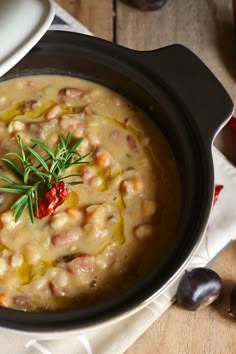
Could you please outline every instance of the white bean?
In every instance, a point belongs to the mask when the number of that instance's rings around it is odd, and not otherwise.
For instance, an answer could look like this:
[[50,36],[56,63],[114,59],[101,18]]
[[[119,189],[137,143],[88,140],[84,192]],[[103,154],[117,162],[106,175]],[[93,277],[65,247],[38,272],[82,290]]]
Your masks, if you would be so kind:
[[8,131],[10,134],[25,130],[25,124],[23,122],[15,120],[16,121],[11,121],[8,125]]
[[49,120],[54,119],[59,115],[60,115],[62,111],[60,105],[56,105],[51,108],[49,110],[45,115],[45,119]]
[[[68,131],[70,129],[74,130],[80,123],[78,119],[74,118],[70,118],[68,117],[66,118],[62,118],[59,123],[60,126],[63,130]],[[81,128],[81,133],[82,131],[82,130]],[[82,128],[82,126],[80,127]]]
[[32,285],[34,290],[41,290],[45,288],[46,285],[47,287],[47,279],[42,277],[38,277],[37,279],[36,276],[33,280]]
[[64,212],[59,212],[61,213],[56,213],[52,215],[50,221],[50,226],[54,229],[52,230],[57,230],[64,227],[64,226],[69,220],[68,215]]
[[91,187],[95,188],[96,189],[97,189],[101,186],[103,182],[103,178],[98,176],[95,176],[91,178],[90,183]]
[[131,196],[142,192],[143,188],[143,182],[140,176],[134,176],[124,180],[121,184],[121,190],[123,194],[127,196]]
[[68,285],[69,281],[68,273],[63,269],[60,269],[60,271],[58,271],[54,278],[54,280],[57,286],[62,287],[66,287]]
[[39,126],[46,132],[49,130],[54,129],[58,124],[58,119],[56,118],[54,118],[48,121],[45,121],[39,124],[38,123],[34,124],[36,127],[37,130]]
[[[82,155],[84,155],[88,153],[90,153],[90,146],[89,141],[85,138],[84,137],[81,143],[78,148],[78,152]],[[81,138],[83,134],[83,131],[79,130],[81,129],[76,129],[73,133],[73,137],[77,138]]]
[[[15,223],[15,220],[12,209],[2,213],[0,217],[2,225],[3,226],[7,229],[11,230],[15,228],[17,223]],[[20,221],[19,219],[18,224]]]
[[24,260],[22,255],[17,252],[13,252],[15,253],[11,256],[10,263],[13,268],[16,268],[20,266],[23,262],[23,260]]
[[86,181],[92,179],[90,178],[94,177],[96,172],[94,167],[92,166],[88,166],[84,168],[81,175],[82,179]]
[[99,236],[100,232],[100,231],[97,225],[92,224],[90,223],[86,223],[83,228],[83,230],[85,234],[87,239],[91,239],[96,238]]
[[5,259],[1,258],[0,259],[0,276],[1,276],[6,272],[7,268],[7,263]]
[[138,226],[137,226],[134,231],[135,237],[140,240],[144,240],[153,236],[154,234],[154,227],[151,225],[147,224],[143,224]]
[[98,88],[94,89],[92,89],[90,95],[93,99],[100,98],[102,94],[102,91]]
[[86,214],[87,222],[95,225],[99,227],[99,228],[103,228],[111,209],[110,205],[106,204],[103,204],[99,205],[92,205],[86,208]]
[[0,96],[0,105],[1,105],[5,104],[6,100],[6,97],[4,96]]
[[97,257],[97,260],[96,265],[101,269],[105,269],[111,266],[115,261],[115,255],[114,253],[110,251],[102,254]]
[[151,216],[155,213],[157,209],[157,205],[156,201],[152,200],[143,200],[142,207],[143,215],[146,216]]
[[98,146],[100,144],[100,140],[98,136],[91,133],[88,133],[87,136],[87,138],[90,144],[94,147]]
[[32,143],[31,141],[32,135],[22,131],[20,135],[23,143],[25,145],[31,144]]

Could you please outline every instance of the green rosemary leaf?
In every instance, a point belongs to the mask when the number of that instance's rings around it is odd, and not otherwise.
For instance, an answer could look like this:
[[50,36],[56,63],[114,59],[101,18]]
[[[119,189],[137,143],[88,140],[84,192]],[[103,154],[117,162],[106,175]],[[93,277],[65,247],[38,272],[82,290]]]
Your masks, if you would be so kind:
[[81,161],[81,159],[79,159],[74,161],[70,164],[73,165],[82,164],[80,165],[84,164],[89,164],[89,162],[87,161]]
[[92,155],[92,152],[86,154],[82,156],[80,157],[83,158],[83,159]]
[[26,200],[19,205],[14,209],[15,222],[17,222],[20,218],[22,214],[26,208],[27,207],[27,203],[28,197]]
[[[40,169],[42,166],[43,165],[39,164],[36,166],[32,165],[30,166],[34,166],[36,169]],[[51,161],[52,159],[49,157],[44,160],[47,165],[47,162]]]
[[23,178],[23,174],[22,173],[14,163],[10,160],[6,158],[1,158],[1,159],[14,174],[21,179]]
[[68,165],[69,166],[70,166],[72,162],[73,158],[73,155],[70,156],[68,156],[65,160],[64,158],[62,162],[63,162],[64,169],[66,169]]
[[54,155],[51,149],[44,143],[37,140],[31,139],[32,142],[35,143],[35,146],[40,146],[50,157],[50,158],[54,159],[55,156]]
[[21,196],[11,205],[11,207],[9,208],[14,209],[14,214],[18,212],[18,209],[22,207],[22,205],[27,205],[27,201],[28,197],[27,194],[25,194]]
[[[28,151],[26,151],[26,160],[28,161],[30,157],[31,153]],[[36,148],[36,144],[35,144],[30,148],[35,149]]]
[[47,172],[49,172],[49,168],[45,161],[44,160],[35,150],[28,146],[25,147],[29,150],[28,151],[32,152],[30,153],[36,157],[36,158],[44,168]]
[[32,172],[31,166],[27,166],[24,172],[24,176],[23,180],[24,184],[27,184],[29,179],[30,175]]
[[31,192],[29,193],[28,194],[28,199],[27,197],[28,201],[27,199],[28,203],[28,206],[30,218],[32,223],[34,223],[34,218],[33,207],[33,203],[32,192]]
[[15,184],[16,182],[6,176],[2,175],[0,175],[0,179],[1,179],[9,183],[10,184]]
[[82,156],[80,155],[79,159],[75,160],[72,162],[69,161],[68,164],[70,165],[67,167],[65,168],[68,168],[70,166],[74,165],[79,164],[89,164],[89,161],[81,161],[92,154],[90,153],[87,154]]
[[36,216],[40,215],[39,214],[38,205],[38,191],[36,188],[33,192],[34,207],[35,208]]
[[54,181],[53,182],[57,182],[58,180],[58,175],[57,171],[53,171],[52,173],[51,171],[50,177],[52,177],[48,179],[48,182],[51,186],[52,183],[52,178]]
[[17,142],[20,150],[20,154],[22,158],[23,162],[25,159],[25,155],[23,147],[22,140],[19,134],[17,137]]
[[60,150],[61,149],[67,150],[67,147],[65,142],[63,138],[59,135],[58,138],[59,138],[59,142],[56,147],[56,151],[57,149],[58,146]]
[[79,177],[82,175],[80,174],[69,174],[71,175],[66,175],[65,177],[64,175],[58,180],[63,180],[67,178],[74,177]]
[[72,133],[68,132],[65,142],[66,148],[68,149],[70,145],[71,141],[71,134]]
[[3,191],[11,193],[21,193],[26,192],[33,187],[29,185],[19,185],[15,183],[16,184],[12,184],[2,187],[0,187],[0,191]]
[[46,182],[47,176],[48,178],[48,173],[42,172],[37,168],[33,165],[29,166],[30,173],[31,172],[32,172],[36,175],[40,177],[42,180]]
[[[58,144],[57,142],[55,150],[55,154],[54,155],[57,160],[59,154],[60,153],[62,148],[59,142]],[[66,149],[66,147],[63,148]]]
[[83,156],[77,151],[74,151],[73,154],[73,156],[78,156],[79,158]]
[[19,205],[20,205],[25,202],[25,199],[26,201],[28,197],[26,196],[28,195],[23,195],[21,196],[12,204],[10,208],[13,209],[17,208],[18,206]]
[[72,146],[71,151],[74,152],[79,146],[82,142],[83,140],[82,136],[81,138],[79,138],[77,142]]
[[83,184],[83,181],[73,181],[75,182],[70,182],[70,185],[74,185]]
[[10,156],[11,155],[15,157],[21,161],[23,164],[24,160],[23,159],[18,153],[14,152],[7,152],[2,155],[4,156]]

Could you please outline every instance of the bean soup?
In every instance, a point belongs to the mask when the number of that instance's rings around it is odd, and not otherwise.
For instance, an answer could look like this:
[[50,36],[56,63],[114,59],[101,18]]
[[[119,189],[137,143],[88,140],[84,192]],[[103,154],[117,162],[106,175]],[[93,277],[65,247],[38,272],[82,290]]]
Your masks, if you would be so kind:
[[[52,75],[38,75],[13,79],[0,83],[0,132],[1,136],[0,187],[3,188],[0,194],[0,305],[27,311],[53,311],[84,307],[101,301],[130,287],[148,272],[168,248],[174,236],[180,214],[181,204],[181,185],[176,160],[167,142],[161,132],[145,114],[133,104],[123,97],[109,89],[92,82],[72,77]],[[65,174],[66,178],[57,182],[66,188],[66,197],[52,210],[44,209],[44,214],[40,217],[40,201],[46,195],[39,195],[39,204],[34,213],[30,208],[31,199],[27,199],[24,210],[20,210],[19,203],[25,201],[24,197],[28,192],[26,179],[27,171],[26,164],[33,160],[36,171],[32,171],[31,181],[37,184],[37,179],[45,177],[42,171],[43,166],[50,175],[53,162],[50,156],[44,148],[35,149],[34,139],[43,143],[53,152],[58,142],[65,143],[69,137],[71,146],[79,141],[76,158],[84,157],[79,164],[71,164]],[[7,152],[22,153],[26,161],[23,182],[20,182],[22,170],[22,163],[17,156]],[[16,193],[4,189],[5,185],[15,186],[12,180],[23,188]],[[58,184],[54,185],[54,190],[50,189],[50,193],[57,192]],[[17,170],[11,169],[10,160]],[[40,190],[40,194],[48,192]]]

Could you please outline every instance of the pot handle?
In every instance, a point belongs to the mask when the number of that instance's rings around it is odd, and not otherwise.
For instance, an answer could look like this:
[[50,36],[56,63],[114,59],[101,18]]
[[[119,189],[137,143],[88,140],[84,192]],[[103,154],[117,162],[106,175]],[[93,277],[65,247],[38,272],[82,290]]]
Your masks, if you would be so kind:
[[202,61],[188,49],[181,45],[177,44],[155,50],[142,53],[145,66],[152,70],[153,74],[158,76],[158,78],[167,89],[172,91],[175,96],[181,101],[192,116],[196,124],[199,129],[204,140],[207,144],[213,140],[215,136],[231,116],[234,108],[233,102],[224,88],[218,80]]

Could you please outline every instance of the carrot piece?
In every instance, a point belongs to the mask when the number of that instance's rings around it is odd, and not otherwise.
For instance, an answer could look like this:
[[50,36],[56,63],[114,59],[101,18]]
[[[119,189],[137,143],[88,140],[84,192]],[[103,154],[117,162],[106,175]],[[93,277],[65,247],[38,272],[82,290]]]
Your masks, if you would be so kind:
[[98,150],[95,155],[95,161],[96,165],[102,168],[106,168],[106,167],[110,166],[112,158],[110,153],[108,151]]
[[131,180],[132,182],[133,190],[136,192],[141,192],[143,189],[143,181],[141,180],[142,179],[136,176],[134,176],[134,178],[133,176]]
[[4,307],[8,307],[7,298],[8,297],[4,294],[0,294],[0,306]]

